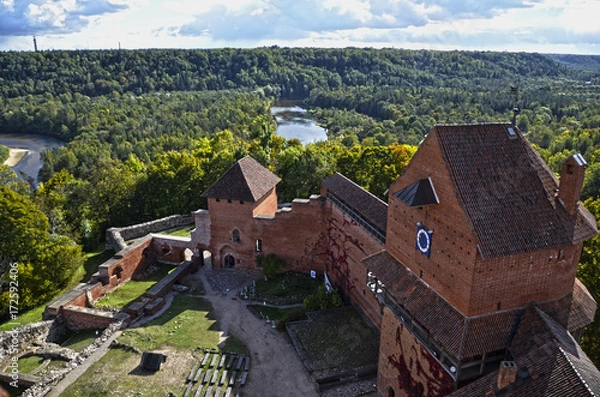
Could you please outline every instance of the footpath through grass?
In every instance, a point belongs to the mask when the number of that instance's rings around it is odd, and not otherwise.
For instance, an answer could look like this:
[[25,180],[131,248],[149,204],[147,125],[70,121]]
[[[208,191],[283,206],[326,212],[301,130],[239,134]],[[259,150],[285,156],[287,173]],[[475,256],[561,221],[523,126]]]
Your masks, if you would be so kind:
[[[185,388],[185,380],[193,366],[197,365],[203,354],[205,348],[218,349],[220,333],[215,323],[216,319],[211,304],[203,299],[179,293],[174,299],[170,307],[158,318],[141,327],[126,330],[118,339],[116,347],[111,348],[105,356],[93,365],[89,369],[64,391],[63,395],[73,397],[94,397],[135,395],[152,396],[166,396],[170,391],[179,397]],[[141,356],[140,351],[158,351],[167,355],[167,360],[158,372],[148,372],[139,367]],[[246,352],[246,347],[232,337],[219,347],[225,351]]]

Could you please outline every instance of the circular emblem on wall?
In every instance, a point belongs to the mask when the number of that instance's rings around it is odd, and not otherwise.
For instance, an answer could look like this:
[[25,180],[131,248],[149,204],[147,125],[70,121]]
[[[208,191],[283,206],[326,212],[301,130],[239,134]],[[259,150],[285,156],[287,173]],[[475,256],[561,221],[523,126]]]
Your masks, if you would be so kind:
[[432,231],[423,226],[423,225],[419,223],[417,224],[416,243],[416,249],[428,257],[430,256],[431,248],[431,243]]
[[419,250],[420,251],[425,254],[430,250],[431,245],[431,241],[429,233],[424,229],[419,229],[417,233],[417,246]]

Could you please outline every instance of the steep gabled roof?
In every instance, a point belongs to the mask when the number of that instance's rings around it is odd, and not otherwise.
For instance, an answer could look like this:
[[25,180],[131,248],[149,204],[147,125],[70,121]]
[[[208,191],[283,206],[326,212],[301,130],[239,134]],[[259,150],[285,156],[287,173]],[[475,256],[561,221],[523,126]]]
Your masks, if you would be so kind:
[[559,184],[553,173],[518,130],[507,124],[480,124],[476,125],[443,125],[434,127],[428,136],[437,139],[452,179],[454,189],[478,237],[480,251],[484,259],[570,245],[593,237],[597,232],[597,226],[587,210],[580,205],[575,217],[571,217],[554,196]]
[[250,202],[256,202],[280,182],[280,178],[271,172],[250,156],[246,156],[235,163],[212,185],[202,194],[202,197],[247,201]]

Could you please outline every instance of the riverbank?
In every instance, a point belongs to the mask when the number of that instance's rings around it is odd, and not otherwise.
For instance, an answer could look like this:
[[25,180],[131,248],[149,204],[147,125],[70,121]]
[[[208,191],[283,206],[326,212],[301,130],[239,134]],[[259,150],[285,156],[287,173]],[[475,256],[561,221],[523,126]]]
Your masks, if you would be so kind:
[[23,149],[15,149],[11,148],[10,151],[9,157],[4,163],[4,164],[9,166],[10,167],[14,167],[22,161],[24,157],[26,157],[30,152],[29,150]]

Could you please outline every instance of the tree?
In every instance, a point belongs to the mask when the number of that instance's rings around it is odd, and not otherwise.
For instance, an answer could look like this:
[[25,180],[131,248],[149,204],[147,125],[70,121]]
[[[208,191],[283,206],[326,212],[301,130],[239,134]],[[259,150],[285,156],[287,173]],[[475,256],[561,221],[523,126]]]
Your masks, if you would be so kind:
[[[5,187],[0,187],[0,257],[18,265],[19,299],[19,310],[26,310],[50,299],[61,290],[68,286],[74,275],[76,269],[82,265],[84,257],[80,247],[67,237],[49,234],[49,221],[44,213],[27,197],[19,194]],[[6,315],[8,309],[9,295],[5,283],[2,287],[3,292],[0,298],[0,315]]]

